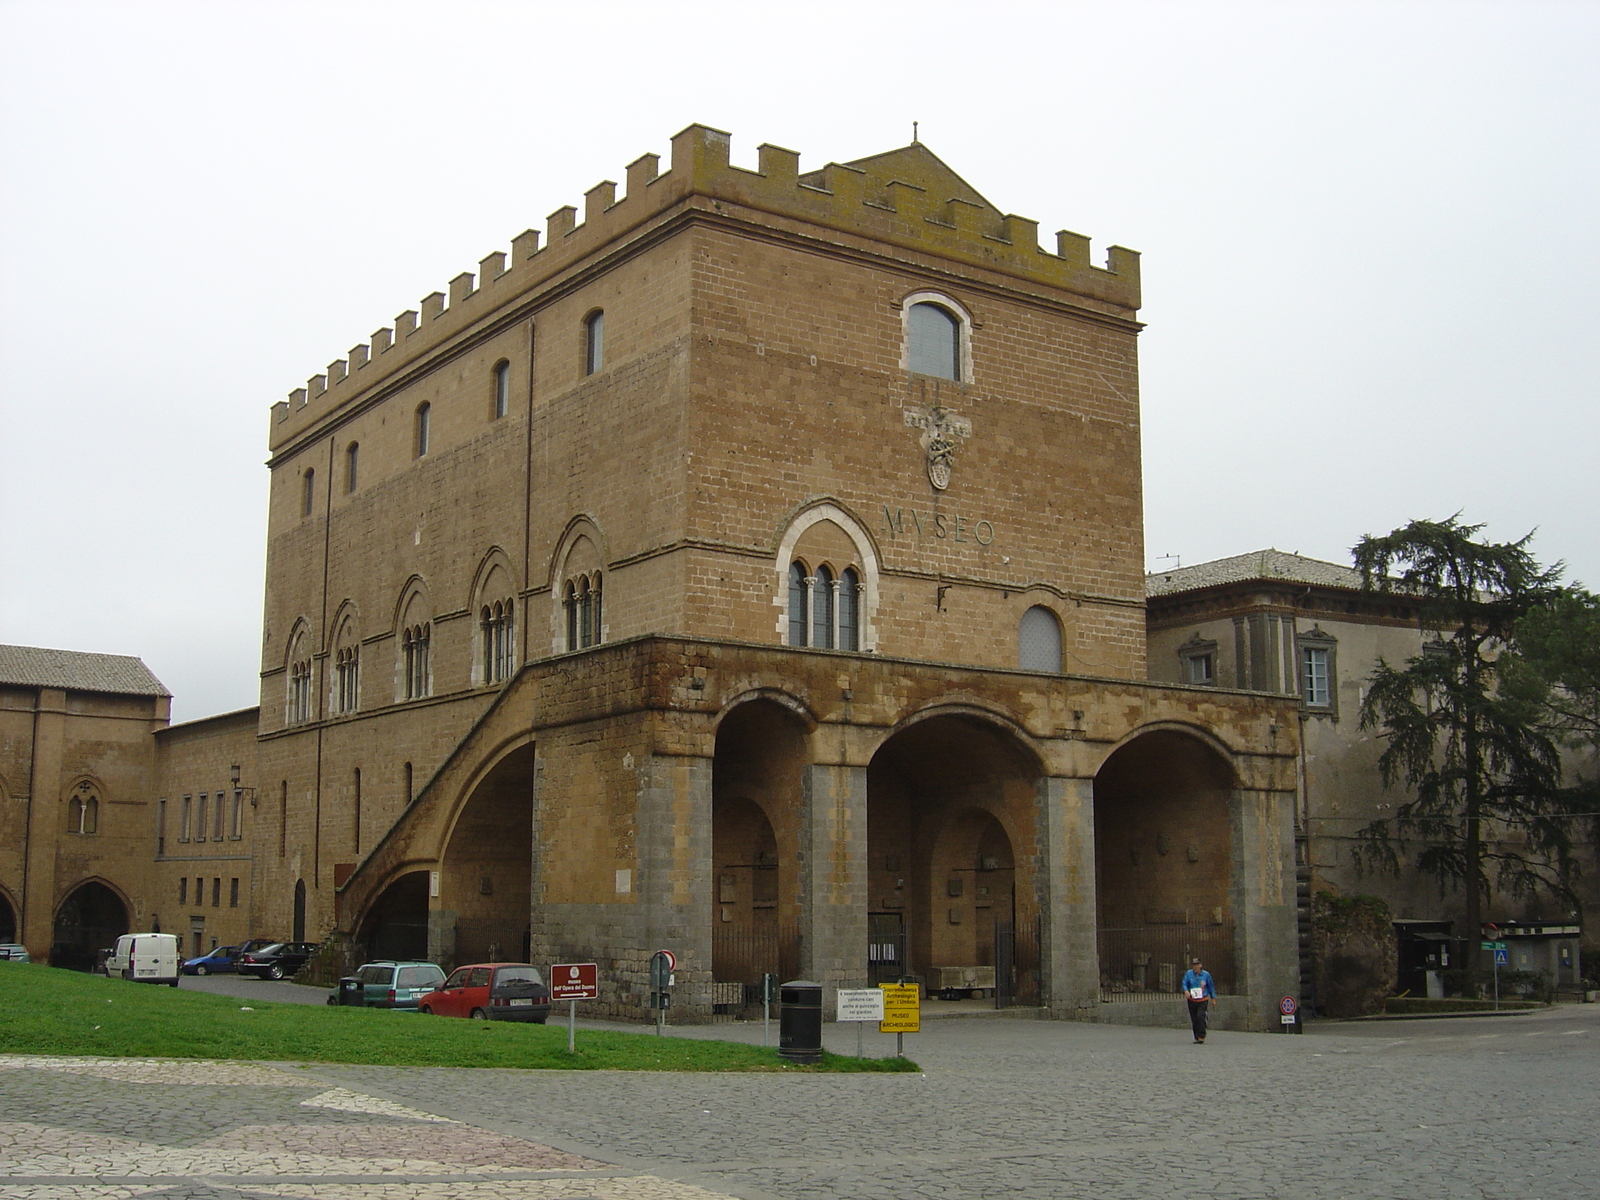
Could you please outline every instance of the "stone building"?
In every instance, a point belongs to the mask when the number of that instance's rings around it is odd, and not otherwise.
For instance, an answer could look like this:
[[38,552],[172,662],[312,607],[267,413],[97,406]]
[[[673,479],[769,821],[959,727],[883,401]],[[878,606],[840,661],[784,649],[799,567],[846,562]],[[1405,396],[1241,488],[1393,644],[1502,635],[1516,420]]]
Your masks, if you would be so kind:
[[[1442,892],[1437,879],[1413,869],[1394,875],[1363,870],[1355,854],[1360,828],[1387,816],[1408,797],[1402,789],[1385,789],[1377,763],[1385,745],[1376,731],[1360,729],[1359,712],[1366,686],[1381,658],[1397,666],[1423,652],[1425,640],[1416,599],[1363,590],[1359,572],[1353,568],[1269,549],[1151,574],[1147,580],[1150,679],[1293,696],[1299,708],[1297,858],[1302,901],[1318,890],[1380,896],[1397,920],[1400,987],[1423,995],[1428,974],[1460,966],[1462,953],[1478,953],[1479,931],[1465,929],[1460,892]],[[1578,988],[1582,913],[1550,895],[1519,897],[1500,892],[1484,916],[1512,934],[1509,968],[1547,971],[1560,986]],[[1593,863],[1585,872],[1586,908],[1597,903]],[[1568,766],[1592,779],[1596,764],[1573,757]]]
[[1202,948],[1226,989],[1223,1022],[1256,1027],[1296,979],[1293,860],[1297,706],[1292,696],[1147,679],[1137,364],[1138,257],[1116,246],[1095,266],[1086,237],[1063,231],[1043,250],[1033,221],[1000,211],[921,144],[803,174],[793,151],[762,145],[754,169],[731,165],[728,135],[695,125],[674,137],[668,170],[651,154],[570,206],[398,317],[273,409],[262,695],[253,753],[233,749],[234,725],[182,734],[187,761],[240,762],[251,929],[287,937],[345,931],[364,949],[462,962],[489,956],[600,960],[607,1012],[639,1014],[650,953],[669,948],[679,957],[677,1010],[689,1020],[737,1003],[764,970],[840,986],[955,968],[1062,1016],[1165,1020],[1182,955]]

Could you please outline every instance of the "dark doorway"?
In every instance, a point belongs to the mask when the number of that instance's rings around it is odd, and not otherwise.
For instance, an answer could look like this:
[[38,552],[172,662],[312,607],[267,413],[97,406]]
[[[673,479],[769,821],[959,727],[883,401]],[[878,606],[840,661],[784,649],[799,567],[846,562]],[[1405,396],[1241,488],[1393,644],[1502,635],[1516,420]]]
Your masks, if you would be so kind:
[[363,947],[361,952],[368,959],[426,960],[428,950],[428,870],[410,872],[389,885],[374,903],[361,927],[358,939]]
[[114,946],[116,939],[130,931],[127,909],[118,895],[104,884],[91,881],[80,886],[72,892],[57,911],[50,960],[52,966],[83,971],[91,971],[97,962],[97,950]]
[[7,897],[0,895],[0,943],[14,943],[18,941],[15,911]]

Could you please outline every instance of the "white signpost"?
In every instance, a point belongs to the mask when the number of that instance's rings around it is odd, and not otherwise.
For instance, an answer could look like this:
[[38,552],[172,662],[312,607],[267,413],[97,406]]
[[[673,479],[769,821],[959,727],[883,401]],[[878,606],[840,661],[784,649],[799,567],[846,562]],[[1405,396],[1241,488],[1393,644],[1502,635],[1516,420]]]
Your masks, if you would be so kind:
[[857,1058],[862,1057],[862,1023],[867,1021],[880,1022],[884,1019],[884,994],[880,988],[864,989],[840,989],[837,993],[837,1021],[856,1021],[857,1035]]

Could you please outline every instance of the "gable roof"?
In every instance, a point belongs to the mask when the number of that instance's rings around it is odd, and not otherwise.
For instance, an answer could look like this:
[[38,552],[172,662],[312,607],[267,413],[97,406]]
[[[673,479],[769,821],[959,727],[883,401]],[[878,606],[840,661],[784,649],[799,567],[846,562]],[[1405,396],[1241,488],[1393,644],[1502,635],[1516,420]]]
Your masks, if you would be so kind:
[[80,691],[134,695],[167,696],[172,695],[138,657],[11,645],[0,645],[0,684],[58,688]]
[[1246,581],[1283,581],[1320,586],[1359,589],[1362,585],[1361,573],[1353,568],[1269,548],[1244,554],[1171,570],[1151,573],[1146,575],[1146,593],[1148,597],[1164,596]]
[[[863,171],[880,189],[890,182],[908,183],[923,189],[936,202],[958,199],[998,214],[999,210],[941,159],[920,142],[914,142],[906,146],[857,159],[843,165]],[[803,181],[820,187],[824,178],[821,171],[802,175]]]

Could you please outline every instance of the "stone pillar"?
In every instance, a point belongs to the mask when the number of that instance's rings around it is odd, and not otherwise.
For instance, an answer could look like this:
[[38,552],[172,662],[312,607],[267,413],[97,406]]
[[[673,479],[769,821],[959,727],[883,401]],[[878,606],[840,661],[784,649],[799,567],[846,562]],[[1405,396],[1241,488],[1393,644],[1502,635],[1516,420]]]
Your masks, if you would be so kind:
[[701,757],[652,755],[640,770],[638,790],[639,833],[637,894],[642,918],[638,927],[645,943],[638,947],[641,984],[645,983],[648,961],[656,950],[669,950],[677,957],[677,982],[670,1019],[705,1020],[711,1015],[713,889],[712,884],[712,803],[713,759]]
[[1276,1018],[1276,1003],[1283,995],[1299,995],[1298,935],[1295,886],[1293,793],[1262,789],[1239,789],[1231,806],[1231,836],[1233,860],[1232,908],[1235,916],[1235,959],[1239,990],[1247,1008],[1240,1018],[1244,1029],[1271,1029]]
[[1039,868],[1036,876],[1041,920],[1040,951],[1043,1001],[1056,1015],[1081,1019],[1091,1015],[1099,1003],[1093,779],[1087,778],[1044,777],[1038,783]]
[[814,764],[806,766],[802,778],[802,814],[798,868],[802,976],[824,985],[824,1011],[832,1009],[837,987],[865,987],[867,974],[867,772],[865,767]]

